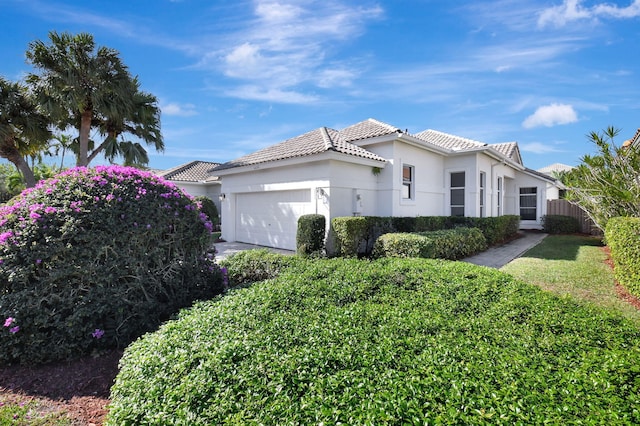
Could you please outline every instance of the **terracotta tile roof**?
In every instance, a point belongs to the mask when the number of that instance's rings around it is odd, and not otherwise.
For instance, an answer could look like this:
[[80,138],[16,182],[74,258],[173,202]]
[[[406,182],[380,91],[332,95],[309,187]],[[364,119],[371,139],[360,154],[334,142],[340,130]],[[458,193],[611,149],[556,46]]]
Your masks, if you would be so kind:
[[238,167],[258,164],[287,159],[311,155],[329,151],[333,151],[368,159],[383,161],[387,161],[379,156],[349,142],[343,137],[342,133],[325,127],[320,128],[296,137],[287,140],[223,164],[217,167],[216,170],[223,170]]
[[631,139],[626,140],[622,145],[622,147],[627,147],[632,145],[639,146],[640,146],[640,128],[639,128]]
[[341,130],[340,133],[344,140],[350,142],[370,138],[394,134],[402,131],[398,128],[371,118],[347,127]]
[[459,151],[477,148],[485,146],[488,144],[477,141],[430,129],[414,134],[415,137],[424,141],[441,147],[450,150]]
[[157,174],[167,180],[176,181],[181,181],[196,182],[209,181],[209,182],[218,180],[219,179],[211,174],[211,170],[219,165],[219,163],[202,161],[194,161],[157,173]]

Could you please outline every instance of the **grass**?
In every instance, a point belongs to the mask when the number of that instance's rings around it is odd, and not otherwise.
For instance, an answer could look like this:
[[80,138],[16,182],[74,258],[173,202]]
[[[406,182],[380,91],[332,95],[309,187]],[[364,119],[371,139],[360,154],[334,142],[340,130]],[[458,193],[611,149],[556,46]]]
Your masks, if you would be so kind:
[[28,398],[23,401],[17,401],[12,398],[5,398],[0,395],[0,426],[11,425],[50,426],[67,426],[72,424],[71,420],[63,412],[59,412],[55,407],[49,405],[44,401],[39,401],[32,398]]
[[549,235],[538,245],[527,252],[523,256],[504,266],[501,270],[514,276],[519,279],[562,297],[568,297],[581,303],[593,305],[619,313],[628,318],[635,321],[640,325],[640,311],[627,302],[617,296],[613,272],[606,262],[608,256],[602,247],[601,239],[592,237],[569,235]]

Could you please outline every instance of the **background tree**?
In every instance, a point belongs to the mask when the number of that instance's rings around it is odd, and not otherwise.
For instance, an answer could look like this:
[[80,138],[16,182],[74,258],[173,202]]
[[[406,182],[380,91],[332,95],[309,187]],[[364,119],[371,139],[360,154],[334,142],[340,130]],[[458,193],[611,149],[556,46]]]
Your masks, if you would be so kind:
[[581,158],[581,164],[567,173],[565,183],[569,188],[566,198],[584,209],[598,227],[604,230],[609,219],[618,216],[629,216],[640,217],[640,152],[636,146],[617,146],[614,141],[620,132],[612,126],[600,133],[592,131],[588,136],[589,140],[597,146],[598,155],[586,155]]
[[[40,41],[31,42],[26,55],[28,61],[40,72],[30,74],[26,80],[34,86],[39,102],[54,119],[57,127],[62,130],[72,127],[78,130],[77,166],[87,166],[98,154],[103,153],[111,160],[128,152],[123,135],[131,134],[161,152],[164,148],[160,127],[160,112],[155,96],[141,91],[137,77],[132,77],[116,50],[104,47],[97,48],[92,35],[85,33],[75,34],[50,32],[50,45]],[[95,131],[104,139],[91,153],[91,130]]]
[[38,107],[30,95],[26,87],[19,83],[12,82],[0,77],[0,157],[4,158],[14,164],[22,176],[27,187],[35,187],[36,179],[34,174],[25,157],[30,156],[35,156],[46,147],[51,136],[48,129],[49,119],[39,111]]

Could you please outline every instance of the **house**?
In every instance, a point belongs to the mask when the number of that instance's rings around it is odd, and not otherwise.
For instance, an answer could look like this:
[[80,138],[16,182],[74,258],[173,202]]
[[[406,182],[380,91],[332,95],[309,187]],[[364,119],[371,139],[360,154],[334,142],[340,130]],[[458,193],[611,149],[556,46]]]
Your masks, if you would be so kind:
[[221,191],[221,183],[218,177],[210,173],[215,167],[220,165],[219,163],[200,161],[191,161],[191,162],[163,171],[156,172],[156,174],[171,182],[192,196],[206,196],[212,199],[220,212],[220,200],[219,199]]
[[374,119],[369,119],[339,130],[323,127],[220,165],[209,171],[221,180],[220,209],[222,220],[222,239],[295,250],[297,221],[301,215],[316,213],[325,215],[328,225],[333,217],[360,215],[387,216],[465,216],[478,217],[508,215],[521,215],[521,229],[538,229],[542,227],[541,218],[546,214],[546,200],[556,184],[555,178],[524,167],[517,142],[489,144],[433,130],[413,134]]
[[626,140],[623,144],[622,147],[626,147],[631,146],[640,147],[640,128],[639,128],[631,139]]

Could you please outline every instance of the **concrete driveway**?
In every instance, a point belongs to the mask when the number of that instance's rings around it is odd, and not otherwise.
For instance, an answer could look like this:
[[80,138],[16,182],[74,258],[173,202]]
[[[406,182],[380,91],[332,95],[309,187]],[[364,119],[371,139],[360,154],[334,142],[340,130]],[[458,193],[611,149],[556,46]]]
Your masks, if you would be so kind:
[[219,242],[213,244],[216,249],[215,260],[221,260],[231,255],[239,252],[244,251],[255,249],[266,249],[272,252],[284,254],[291,255],[295,254],[295,251],[274,248],[243,243],[235,242]]

